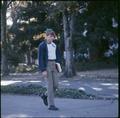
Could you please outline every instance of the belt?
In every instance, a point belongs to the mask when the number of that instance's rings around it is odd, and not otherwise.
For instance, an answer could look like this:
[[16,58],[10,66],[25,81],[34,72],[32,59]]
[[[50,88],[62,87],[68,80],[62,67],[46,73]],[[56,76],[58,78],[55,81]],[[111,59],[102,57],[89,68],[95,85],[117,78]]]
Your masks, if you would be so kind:
[[47,61],[56,61],[54,60],[48,59],[50,60]]

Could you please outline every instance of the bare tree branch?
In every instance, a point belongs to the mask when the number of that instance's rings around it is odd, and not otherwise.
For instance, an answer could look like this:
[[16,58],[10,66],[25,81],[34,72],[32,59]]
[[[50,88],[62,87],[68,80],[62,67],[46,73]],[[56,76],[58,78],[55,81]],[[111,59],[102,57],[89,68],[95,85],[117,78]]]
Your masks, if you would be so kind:
[[9,1],[7,5],[7,9],[9,6],[12,2],[13,1]]

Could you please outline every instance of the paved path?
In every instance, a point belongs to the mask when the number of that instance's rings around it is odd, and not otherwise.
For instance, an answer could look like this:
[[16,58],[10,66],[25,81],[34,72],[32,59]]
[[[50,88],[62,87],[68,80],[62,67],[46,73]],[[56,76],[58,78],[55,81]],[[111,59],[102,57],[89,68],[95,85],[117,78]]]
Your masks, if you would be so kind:
[[69,117],[110,117],[118,117],[118,100],[113,100],[115,101],[109,100],[88,100],[70,99],[60,99],[56,98],[55,100],[57,108],[58,107],[59,107],[59,111],[49,111],[46,106],[44,106],[40,97],[36,96],[26,96],[16,95],[2,94],[1,97],[1,114],[2,118],[7,118],[26,117],[24,118],[31,117],[39,117],[43,118],[46,117],[58,117],[62,118]]
[[[73,88],[82,90],[89,94],[91,94],[95,95],[99,97],[112,98],[118,98],[118,70],[116,69],[109,69],[105,70],[89,71],[79,72],[78,71],[77,76],[67,79],[69,78],[60,77],[60,74],[59,77],[59,87],[64,88]],[[27,73],[23,74],[12,74],[9,76],[5,78],[1,82],[2,87],[4,85],[27,85],[32,83],[33,84],[45,86],[45,82],[40,73]]]

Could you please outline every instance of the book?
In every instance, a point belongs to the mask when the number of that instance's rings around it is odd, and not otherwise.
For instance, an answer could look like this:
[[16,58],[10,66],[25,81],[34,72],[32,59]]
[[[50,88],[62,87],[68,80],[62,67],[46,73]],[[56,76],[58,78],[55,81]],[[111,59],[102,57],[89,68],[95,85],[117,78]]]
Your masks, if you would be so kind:
[[60,63],[56,63],[56,68],[58,72],[62,72],[62,69]]

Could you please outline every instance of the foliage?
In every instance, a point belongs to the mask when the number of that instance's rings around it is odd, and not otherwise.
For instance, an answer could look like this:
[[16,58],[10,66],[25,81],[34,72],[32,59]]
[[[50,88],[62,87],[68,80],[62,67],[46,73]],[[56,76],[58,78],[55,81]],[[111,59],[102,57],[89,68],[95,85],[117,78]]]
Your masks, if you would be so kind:
[[[8,56],[11,63],[11,64],[16,65],[21,62],[24,62],[24,59],[21,59],[26,53],[31,51],[32,53],[32,58],[37,59],[37,49],[39,44],[43,39],[43,37],[38,39],[38,40],[33,39],[34,36],[40,34],[44,32],[46,28],[53,28],[53,29],[58,37],[59,42],[62,53],[63,53],[65,45],[64,42],[63,33],[63,24],[62,13],[66,8],[70,13],[74,11],[75,13],[75,20],[74,25],[75,29],[73,33],[73,37],[72,42],[75,55],[79,56],[77,55],[80,53],[86,53],[86,49],[89,48],[90,54],[90,60],[92,61],[96,61],[99,59],[105,59],[104,56],[105,51],[109,49],[110,40],[112,39],[118,42],[118,27],[113,27],[112,25],[113,21],[112,23],[113,17],[117,23],[118,21],[118,2],[116,1],[27,1],[23,3],[22,3],[16,7],[17,6],[13,5],[13,10],[11,15],[14,22],[12,26],[10,27],[8,31],[8,35],[14,35],[12,41],[10,36],[9,47],[9,51]],[[81,62],[81,59],[79,59],[78,62]],[[87,32],[86,33],[83,31],[87,30]],[[84,35],[82,34],[85,33]]]
[[[109,43],[111,39],[118,41],[118,28],[112,27],[112,18],[114,17],[118,23],[118,6],[117,1],[95,1],[89,1],[85,11],[82,13],[78,13],[77,18],[75,23],[75,27],[76,31],[75,32],[75,36],[73,42],[74,48],[76,52],[81,51],[79,50],[84,50],[84,52],[86,48],[88,48],[90,49],[91,59],[93,59],[95,60],[99,58],[103,58],[104,54],[104,53],[108,48],[109,50]],[[83,34],[83,33],[85,29],[87,30],[86,37]]]
[[31,72],[36,72],[38,70],[38,66],[37,65],[33,65],[21,64],[22,65],[19,64],[16,68],[16,72],[20,73],[18,72],[22,73]]
[[[2,86],[1,88],[1,92],[3,93],[7,93],[20,94],[35,95],[40,95],[47,90],[46,89],[46,88],[43,87],[39,85],[40,86],[30,84],[27,86],[22,85],[24,86],[9,86],[11,85],[7,86]],[[93,95],[87,94],[83,91],[81,90],[66,88],[60,88],[62,89],[58,89],[55,93],[55,94],[56,97],[65,98],[81,99],[97,99],[97,97]]]

